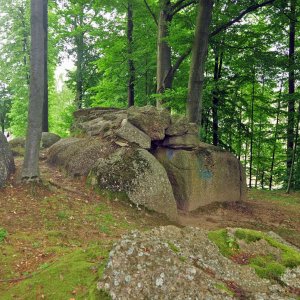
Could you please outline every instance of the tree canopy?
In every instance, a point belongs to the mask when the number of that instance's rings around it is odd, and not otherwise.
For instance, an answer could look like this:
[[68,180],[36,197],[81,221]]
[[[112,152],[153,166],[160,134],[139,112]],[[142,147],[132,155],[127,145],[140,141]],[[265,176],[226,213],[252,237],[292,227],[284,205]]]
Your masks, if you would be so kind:
[[[241,0],[237,1],[217,0],[150,0],[118,0],[114,1],[84,0],[48,0],[49,19],[48,54],[48,86],[49,130],[67,137],[72,121],[72,114],[76,109],[103,106],[125,107],[132,105],[159,105],[170,109],[173,114],[187,114],[192,122],[200,122],[200,137],[205,142],[214,144],[232,152],[242,161],[247,171],[249,187],[270,188],[286,187],[300,189],[300,151],[298,134],[300,117],[299,86],[299,19],[300,9],[299,0]],[[0,0],[0,120],[2,131],[10,132],[14,136],[24,136],[27,128],[27,114],[29,99],[30,67],[30,0]],[[58,74],[58,67],[65,69],[66,61],[72,61],[73,67],[67,70],[67,76]],[[207,13],[201,14],[205,8],[211,11],[212,17]]]

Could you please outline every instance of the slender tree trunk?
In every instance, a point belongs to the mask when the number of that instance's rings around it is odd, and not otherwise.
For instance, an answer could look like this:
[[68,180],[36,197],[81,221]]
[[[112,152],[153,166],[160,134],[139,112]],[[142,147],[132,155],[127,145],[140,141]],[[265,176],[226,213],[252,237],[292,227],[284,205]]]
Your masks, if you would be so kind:
[[215,87],[213,91],[213,103],[212,107],[213,121],[213,145],[218,146],[219,144],[219,124],[218,115],[219,99],[219,95],[218,82],[221,76],[222,65],[223,59],[223,54],[222,52],[219,58],[218,48],[215,51],[215,56],[214,77],[214,81]]
[[128,67],[129,71],[128,88],[128,107],[130,107],[134,105],[135,89],[135,69],[134,62],[132,58],[133,50],[133,31],[134,27],[133,18],[133,12],[132,5],[130,1],[128,1],[127,20],[127,33],[128,53]]
[[5,129],[5,122],[4,118],[1,118],[1,130],[4,135]]
[[77,33],[75,37],[76,53],[76,91],[75,102],[78,109],[81,109],[83,106],[83,72],[84,50],[84,34],[82,26],[83,26],[83,8],[81,5],[81,10],[78,16],[75,17],[74,24],[74,28],[76,29],[80,28],[79,32]]
[[28,43],[27,28],[25,18],[25,11],[24,7],[19,7],[21,21],[22,25],[23,35],[23,64],[26,70],[25,77],[26,82],[28,85],[29,87],[30,81],[29,83],[30,78],[29,74],[27,70],[28,60]]
[[[261,156],[262,140],[262,121],[260,116],[259,130],[258,135],[258,144],[257,161],[257,165],[255,179],[255,188],[259,187],[258,186],[258,180],[259,174],[262,168],[261,164],[262,164],[261,160]],[[264,169],[262,172],[264,173]]]
[[296,0],[290,0],[290,9],[289,42],[289,78],[288,82],[289,86],[289,91],[288,112],[287,138],[287,173],[289,177],[292,162],[292,158],[294,145],[294,137],[295,115],[295,99],[292,98],[295,92],[295,70],[294,72],[295,64],[295,47],[296,25]]
[[208,50],[209,26],[210,28],[212,14],[213,4],[213,0],[199,0],[199,10],[196,22],[195,37],[192,51],[192,55],[188,87],[187,112],[187,116],[190,122],[196,123],[200,125],[202,116],[202,95],[204,80],[205,62]]
[[44,77],[45,57],[44,53],[45,49],[44,36],[44,6],[43,1],[37,0],[31,0],[31,55],[30,97],[28,117],[28,125],[24,161],[22,173],[22,180],[29,181],[35,181],[39,180],[39,153],[42,130],[42,116],[43,108],[44,86]]
[[283,84],[283,80],[282,78],[281,85],[278,97],[277,106],[276,120],[274,137],[274,141],[272,153],[272,158],[270,172],[269,186],[269,190],[272,190],[273,178],[273,172],[274,168],[276,151],[277,147],[278,132],[279,126],[279,119],[281,107],[281,100]]
[[[171,0],[160,0],[160,4],[161,8],[159,17],[158,28],[157,54],[157,93],[163,94],[166,89],[172,88],[172,81],[169,77],[169,73],[172,68],[171,53],[171,48],[168,43],[167,39],[169,35],[169,27],[173,17],[170,16],[171,6]],[[162,103],[162,101],[158,101],[157,104],[158,108]]]
[[294,168],[296,155],[297,149],[298,140],[299,136],[299,132],[300,114],[300,102],[299,104],[298,111],[297,122],[295,138],[294,146],[292,156],[292,160],[290,168],[290,171],[288,179],[287,191],[285,192],[290,193],[291,187],[293,182]]
[[261,188],[264,189],[265,181],[265,171],[263,170],[261,174],[261,183],[260,181],[261,185]]
[[43,120],[42,131],[44,132],[48,132],[49,130],[49,123],[48,119],[49,111],[48,113],[49,108],[48,99],[48,0],[43,0],[44,4],[44,33],[45,31],[44,38],[44,50],[45,48],[44,55],[45,56],[44,61],[45,64],[44,69],[45,74],[44,77],[44,94],[43,113]]
[[250,119],[251,124],[251,128],[250,143],[250,158],[249,175],[249,185],[250,189],[252,187],[252,183],[253,161],[253,150],[254,132],[254,109],[255,91],[255,70],[253,70],[253,76],[252,91],[251,110],[251,121]]

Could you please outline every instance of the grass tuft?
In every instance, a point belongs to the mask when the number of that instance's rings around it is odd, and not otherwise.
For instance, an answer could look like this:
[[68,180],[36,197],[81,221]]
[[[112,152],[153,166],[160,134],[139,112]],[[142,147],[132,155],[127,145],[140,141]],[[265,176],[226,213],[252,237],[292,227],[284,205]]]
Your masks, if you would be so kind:
[[4,241],[8,234],[8,233],[5,229],[0,227],[0,243]]

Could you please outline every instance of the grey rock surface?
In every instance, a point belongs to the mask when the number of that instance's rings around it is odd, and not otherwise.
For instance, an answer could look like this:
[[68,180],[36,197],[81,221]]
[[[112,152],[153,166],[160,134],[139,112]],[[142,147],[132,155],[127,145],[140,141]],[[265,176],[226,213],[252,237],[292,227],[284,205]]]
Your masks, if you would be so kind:
[[175,116],[171,116],[171,123],[169,126],[166,130],[166,135],[169,136],[179,136],[184,135],[188,133],[198,135],[198,126],[194,123],[189,123],[186,117],[185,116],[181,116],[173,115]]
[[239,161],[231,154],[214,147],[202,143],[200,147],[190,151],[179,149],[172,149],[163,147],[157,148],[154,153],[155,157],[159,160],[166,170],[173,188],[174,195],[179,208],[185,211],[191,211],[214,202],[225,202],[245,200],[246,194],[245,186],[246,187],[244,171]]
[[155,140],[163,140],[165,137],[165,131],[170,125],[171,120],[170,117],[170,112],[164,109],[158,109],[152,106],[136,107],[132,106],[127,110],[129,122],[144,132],[150,137],[152,141]]
[[15,171],[15,168],[13,156],[10,147],[9,143],[8,143],[6,138],[2,132],[0,132],[0,188],[4,186],[6,181],[11,174]]
[[208,239],[207,232],[198,228],[186,228],[182,229],[172,226],[167,226],[154,229],[147,232],[134,231],[127,235],[117,242],[111,252],[103,278],[98,284],[98,289],[104,290],[114,299],[179,299],[262,299],[294,299],[283,287],[268,280],[259,278],[251,267],[239,265],[221,255],[217,246]]
[[75,121],[72,127],[72,131],[75,135],[84,136],[112,136],[115,130],[120,129],[121,123],[127,116],[126,110],[122,110],[110,108],[91,108],[93,109],[80,110],[74,113]]
[[50,132],[43,132],[42,135],[41,143],[41,147],[45,149],[50,147],[61,139],[62,138],[58,135]]
[[166,172],[160,163],[156,160],[154,156],[144,149],[139,149],[121,148],[113,154],[106,158],[98,159],[89,176],[89,182],[99,190],[104,193],[122,195],[137,206],[146,208],[164,215],[171,220],[177,220],[177,211],[176,202],[174,198],[171,185]]
[[197,135],[193,134],[186,133],[186,134],[179,136],[174,136],[166,137],[166,138],[163,143],[163,146],[175,149],[194,149],[198,147],[199,143],[199,139]]
[[69,138],[65,139],[62,139],[49,148],[47,156],[48,158],[47,162],[55,166],[63,167],[69,175],[74,177],[81,176],[87,176],[97,160],[101,158],[107,157],[113,153],[119,147],[112,143],[106,142],[97,138]]
[[116,135],[121,138],[128,141],[128,142],[136,144],[141,148],[146,149],[150,149],[151,147],[151,138],[143,132],[133,125],[126,119],[124,119],[121,124],[121,125],[120,129],[116,131]]

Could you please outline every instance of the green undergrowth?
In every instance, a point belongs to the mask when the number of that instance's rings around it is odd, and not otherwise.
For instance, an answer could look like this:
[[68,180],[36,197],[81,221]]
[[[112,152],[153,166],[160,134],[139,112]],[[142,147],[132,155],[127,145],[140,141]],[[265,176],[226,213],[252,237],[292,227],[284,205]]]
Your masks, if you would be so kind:
[[[293,268],[300,265],[300,253],[294,248],[282,243],[274,238],[262,232],[246,229],[237,229],[231,236],[225,228],[220,230],[209,232],[209,239],[217,245],[221,254],[235,261],[239,255],[244,255],[249,257],[245,264],[247,264],[254,268],[257,275],[262,278],[272,279],[280,281],[281,275],[285,272],[287,268]],[[280,250],[280,258],[272,254],[268,255],[253,255],[250,253],[245,254],[243,250],[239,245],[239,240],[242,240],[249,244],[264,240],[271,246]]]
[[4,241],[8,234],[8,233],[5,229],[0,227],[0,243]]
[[62,256],[56,261],[52,263],[46,263],[40,266],[38,270],[29,278],[12,287],[1,295],[0,300],[19,299],[29,300],[34,299],[100,299],[96,296],[100,293],[96,289],[97,280],[102,276],[107,260],[110,246],[100,245],[94,245],[85,250],[79,249]]

